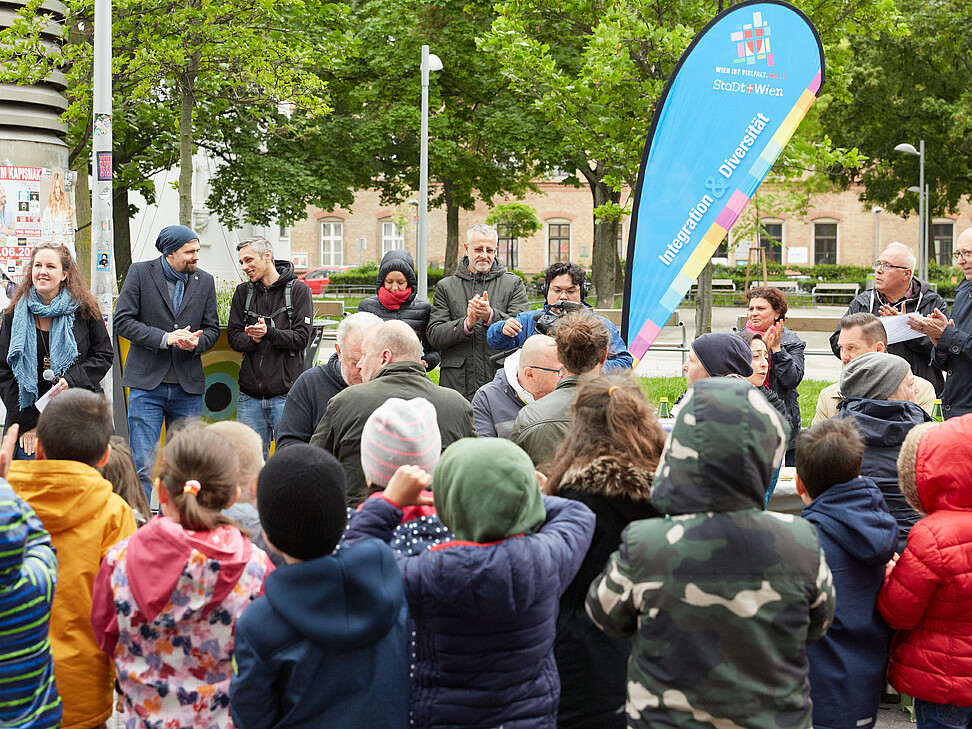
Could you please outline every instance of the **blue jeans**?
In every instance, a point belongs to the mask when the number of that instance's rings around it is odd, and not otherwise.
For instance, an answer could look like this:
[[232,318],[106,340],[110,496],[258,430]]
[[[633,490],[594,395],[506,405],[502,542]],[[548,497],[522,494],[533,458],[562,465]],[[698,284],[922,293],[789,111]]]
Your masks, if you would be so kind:
[[277,396],[265,399],[252,397],[240,392],[237,403],[237,421],[250,427],[262,438],[264,462],[269,459],[269,449],[271,440],[275,440],[278,434],[278,428],[283,412],[286,401],[286,396]]
[[918,729],[965,729],[972,725],[972,707],[961,707],[948,704],[937,704],[915,698],[914,706]]
[[147,496],[151,500],[156,449],[160,437],[163,421],[167,431],[171,436],[171,426],[182,419],[199,419],[202,411],[202,396],[187,393],[180,385],[163,383],[152,390],[145,390],[132,387],[129,392],[128,415],[129,439],[133,457],[138,471],[139,477]]

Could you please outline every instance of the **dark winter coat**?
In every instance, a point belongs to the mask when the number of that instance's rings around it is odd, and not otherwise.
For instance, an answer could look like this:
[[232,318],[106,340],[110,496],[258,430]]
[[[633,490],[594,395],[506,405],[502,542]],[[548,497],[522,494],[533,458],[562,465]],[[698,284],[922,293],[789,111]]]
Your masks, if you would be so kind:
[[888,509],[897,522],[899,528],[898,553],[904,550],[908,534],[920,517],[908,504],[899,488],[898,480],[897,461],[901,446],[908,433],[915,425],[930,421],[930,417],[915,403],[903,401],[845,398],[838,406],[837,418],[853,418],[864,438],[865,448],[860,474],[873,480],[884,496]]
[[[931,289],[929,284],[913,276],[911,290],[918,293],[890,303],[882,294],[873,289],[866,290],[852,300],[844,316],[861,312],[868,312],[878,316],[882,305],[890,305],[898,307],[904,302],[907,313],[915,313],[928,317],[936,308],[949,318],[949,307],[943,298]],[[930,340],[926,335],[917,338],[889,345],[887,351],[903,358],[908,362],[914,374],[932,382],[936,393],[941,396],[945,382],[940,364],[931,362],[933,348]],[[831,348],[836,356],[840,356],[838,342],[840,326],[830,338]]]
[[486,344],[487,323],[481,320],[477,322],[470,335],[465,335],[464,326],[469,299],[486,291],[493,313],[492,322],[510,318],[530,309],[523,281],[517,274],[509,273],[496,260],[488,273],[472,273],[468,267],[468,257],[463,257],[454,274],[441,280],[435,290],[428,330],[428,342],[441,353],[440,385],[454,389],[470,400],[479,388],[492,380],[499,365],[488,359],[496,352]]
[[946,327],[934,352],[935,363],[947,372],[948,378],[941,396],[943,407],[943,414],[946,419],[972,413],[972,282],[965,280],[958,285],[951,315],[956,325]]
[[[245,282],[238,285],[232,300],[227,327],[227,337],[231,348],[242,353],[239,378],[239,388],[242,393],[255,398],[269,398],[287,394],[297,379],[305,371],[305,353],[313,327],[313,303],[309,286],[295,277],[293,264],[289,261],[274,261],[280,277],[268,287],[259,282]],[[258,344],[245,331],[245,327],[257,323],[257,317],[263,317],[268,331]],[[289,281],[293,281],[291,292],[292,311],[289,315],[285,307],[285,292]],[[248,313],[245,308],[251,287],[254,292]]]
[[569,468],[561,479],[559,496],[583,502],[595,513],[596,521],[593,539],[578,573],[561,598],[555,652],[561,683],[561,698],[558,715],[559,729],[624,729],[625,723],[626,672],[631,646],[630,640],[606,635],[595,626],[585,612],[585,600],[590,583],[598,577],[614,551],[618,549],[624,528],[633,521],[660,516],[650,502],[651,473],[619,463],[615,458],[602,456],[583,466]]
[[[102,317],[89,318],[76,313],[72,330],[79,354],[74,364],[65,371],[64,378],[70,387],[77,387],[101,393],[101,381],[112,365],[114,356],[113,347]],[[10,342],[13,313],[4,315],[0,328],[0,396],[6,409],[5,430],[15,423],[19,424],[21,434],[36,427],[39,413],[34,405],[20,410],[19,387],[7,359]],[[38,374],[38,397],[44,394],[56,384],[44,380],[39,369]],[[38,352],[43,353],[42,344],[38,340]]]
[[426,369],[430,371],[440,364],[440,354],[428,342],[427,335],[431,306],[425,299],[417,296],[418,284],[411,254],[404,250],[392,250],[385,254],[381,261],[376,286],[376,292],[382,288],[386,276],[393,271],[401,272],[412,290],[411,296],[396,310],[388,309],[382,305],[378,296],[369,297],[359,303],[357,311],[375,314],[384,321],[395,320],[404,321],[415,331],[423,346]]
[[475,436],[471,405],[455,392],[435,385],[429,379],[422,365],[416,362],[400,361],[390,363],[378,371],[372,380],[341,392],[332,398],[309,443],[322,448],[333,454],[343,464],[347,477],[348,505],[355,506],[366,498],[368,490],[361,464],[360,448],[362,431],[369,416],[389,398],[412,399],[418,397],[426,398],[435,408],[443,449],[460,438]]
[[501,367],[497,372],[493,380],[480,388],[472,398],[472,404],[476,431],[479,437],[497,437],[510,438],[514,423],[521,409],[527,404],[510,384],[505,369]]
[[[554,497],[543,497],[547,518],[537,533],[511,537],[498,542],[481,544],[455,540],[406,557],[397,555],[404,577],[405,593],[414,623],[416,656],[412,682],[412,715],[415,729],[457,729],[463,727],[517,729],[554,729],[559,695],[559,683],[553,651],[558,600],[575,575],[588,546],[594,526],[594,515],[581,503]],[[371,536],[389,541],[404,512],[381,497],[367,500],[352,522],[345,538],[349,541]]]
[[341,365],[338,355],[334,353],[326,363],[314,367],[301,374],[290,390],[278,428],[275,451],[295,443],[308,443],[313,435],[332,397],[348,387],[342,376]]
[[793,449],[801,427],[801,416],[797,389],[804,376],[805,370],[805,362],[804,351],[807,344],[790,330],[784,327],[780,352],[771,352],[769,374],[765,385],[776,393],[785,404],[787,419],[791,427],[788,448]]
[[236,725],[244,729],[309,729],[326,726],[366,729],[405,729],[408,725],[410,694],[407,613],[401,574],[387,545],[375,540],[363,540],[323,557],[283,567],[267,576],[264,595],[255,600],[237,620],[235,636],[234,671],[230,691],[230,711]]
[[526,451],[537,466],[551,461],[560,445],[564,440],[573,422],[573,403],[580,385],[591,378],[584,376],[570,376],[562,378],[553,392],[523,408],[517,417],[509,439]]
[[874,725],[884,680],[890,634],[876,607],[876,600],[884,580],[886,564],[896,550],[898,526],[886,507],[882,493],[870,479],[858,477],[848,482],[833,485],[803,510],[802,516],[815,526],[831,573],[838,598],[833,622],[825,636],[808,647],[814,729],[869,729]]

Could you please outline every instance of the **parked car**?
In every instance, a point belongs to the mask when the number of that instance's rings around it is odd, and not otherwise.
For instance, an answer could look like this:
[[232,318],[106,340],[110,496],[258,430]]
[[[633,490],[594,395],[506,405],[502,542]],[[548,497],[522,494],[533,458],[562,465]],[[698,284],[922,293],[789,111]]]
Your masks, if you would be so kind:
[[298,279],[307,283],[313,295],[319,295],[328,287],[331,274],[341,273],[349,270],[349,267],[317,267],[309,270],[298,277]]

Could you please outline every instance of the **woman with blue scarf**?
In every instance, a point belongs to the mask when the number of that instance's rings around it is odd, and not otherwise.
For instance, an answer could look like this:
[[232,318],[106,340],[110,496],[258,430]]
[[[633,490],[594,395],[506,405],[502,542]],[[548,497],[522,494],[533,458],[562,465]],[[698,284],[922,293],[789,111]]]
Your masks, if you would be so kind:
[[97,392],[101,391],[100,382],[113,363],[113,349],[97,301],[89,291],[68,248],[64,246],[41,245],[34,248],[31,257],[29,271],[15,291],[0,326],[0,395],[6,408],[5,432],[14,423],[20,427],[18,458],[33,458],[36,448],[37,400],[54,387],[60,392],[69,387],[80,387]]

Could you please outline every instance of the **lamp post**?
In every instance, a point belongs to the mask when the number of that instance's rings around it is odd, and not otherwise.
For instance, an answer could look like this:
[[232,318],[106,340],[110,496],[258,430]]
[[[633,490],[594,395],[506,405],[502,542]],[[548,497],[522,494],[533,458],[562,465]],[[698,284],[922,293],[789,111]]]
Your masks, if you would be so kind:
[[879,206],[875,206],[871,209],[875,216],[874,227],[874,260],[876,261],[880,253],[879,244],[879,216],[883,209]]
[[[927,270],[928,266],[927,255],[927,227],[926,222],[928,202],[925,192],[924,172],[925,156],[925,141],[920,139],[918,151],[910,143],[902,143],[895,146],[894,151],[919,157],[919,185],[917,191],[919,195],[919,222],[920,226],[919,239],[919,264],[920,270],[919,277],[927,281]],[[910,192],[914,188],[909,188]]]
[[419,296],[428,299],[427,274],[428,270],[427,249],[428,168],[428,91],[430,71],[439,71],[443,68],[441,60],[435,55],[429,53],[429,46],[423,44],[421,63],[421,143],[420,166],[420,185],[418,207],[418,234],[416,244],[416,262]]

